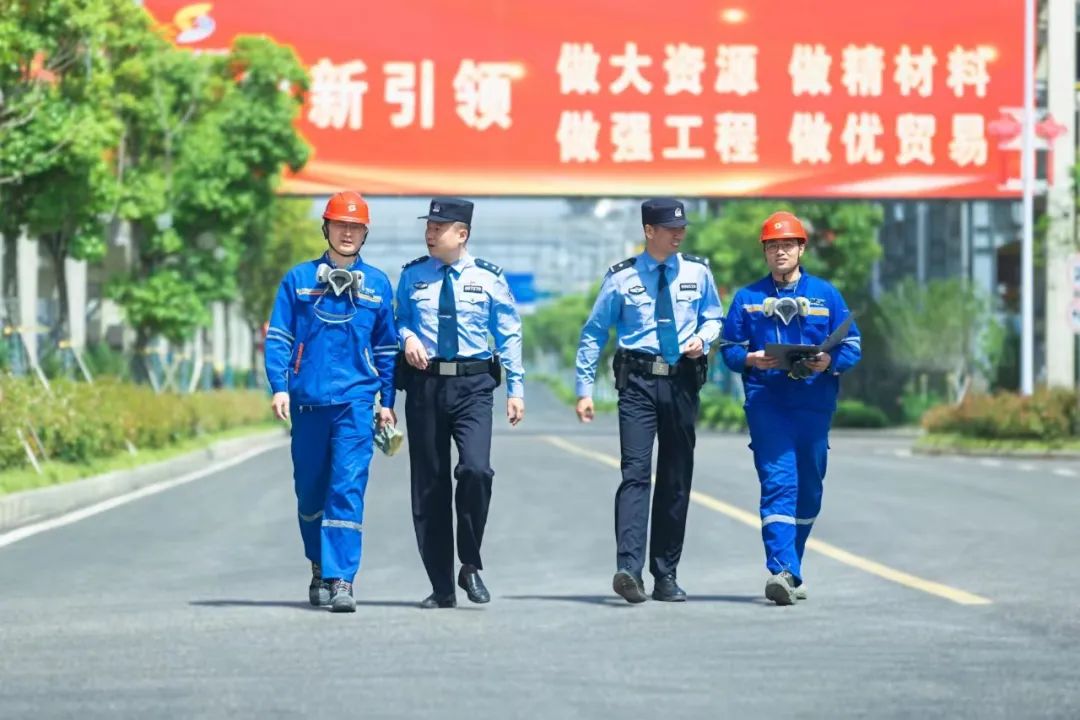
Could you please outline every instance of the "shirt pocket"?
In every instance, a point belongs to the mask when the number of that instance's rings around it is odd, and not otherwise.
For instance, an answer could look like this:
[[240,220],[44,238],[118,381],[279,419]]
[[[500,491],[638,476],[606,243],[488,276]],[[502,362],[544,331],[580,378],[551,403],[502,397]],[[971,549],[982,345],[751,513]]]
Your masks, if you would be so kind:
[[806,344],[820,344],[827,338],[830,333],[830,317],[826,315],[818,315],[812,314],[803,318],[805,332],[804,332]]
[[354,299],[356,304],[356,313],[353,319],[353,326],[366,331],[371,329],[374,325],[375,318],[380,310],[381,304],[374,300],[358,295],[354,295]]
[[628,324],[639,327],[646,327],[655,325],[655,300],[645,292],[636,294],[629,294],[625,296],[624,319]]
[[414,320],[418,320],[425,325],[430,325],[437,322],[438,303],[436,294],[433,288],[429,286],[422,289],[412,289],[409,293],[409,301],[414,311]]
[[[698,309],[702,295],[700,291],[680,291],[676,293],[674,306],[676,318],[681,324],[689,323],[697,319]],[[695,327],[697,323],[692,323]]]
[[473,319],[482,322],[486,325],[490,306],[488,296],[484,293],[474,293],[462,292],[460,298],[458,305],[458,309],[460,313]]

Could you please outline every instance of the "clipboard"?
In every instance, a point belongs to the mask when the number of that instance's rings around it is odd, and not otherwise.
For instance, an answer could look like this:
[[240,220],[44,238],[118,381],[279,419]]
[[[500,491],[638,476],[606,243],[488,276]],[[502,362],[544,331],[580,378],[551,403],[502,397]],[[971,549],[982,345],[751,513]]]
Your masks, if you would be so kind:
[[777,358],[780,362],[778,368],[786,370],[790,370],[794,362],[805,359],[812,358],[821,353],[829,351],[842,342],[847,335],[855,315],[851,313],[821,344],[815,345],[771,343],[766,343],[764,350],[766,356]]

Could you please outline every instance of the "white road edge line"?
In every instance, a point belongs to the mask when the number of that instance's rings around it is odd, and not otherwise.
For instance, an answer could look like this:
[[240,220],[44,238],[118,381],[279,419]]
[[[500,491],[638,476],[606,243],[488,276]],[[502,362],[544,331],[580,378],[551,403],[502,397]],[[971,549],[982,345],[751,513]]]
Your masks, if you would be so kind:
[[68,525],[132,502],[208,476],[242,463],[265,452],[288,444],[288,439],[283,439],[268,445],[253,449],[238,456],[190,473],[174,479],[147,486],[47,520],[20,527],[0,535],[0,548],[11,545],[19,541],[44,532]]

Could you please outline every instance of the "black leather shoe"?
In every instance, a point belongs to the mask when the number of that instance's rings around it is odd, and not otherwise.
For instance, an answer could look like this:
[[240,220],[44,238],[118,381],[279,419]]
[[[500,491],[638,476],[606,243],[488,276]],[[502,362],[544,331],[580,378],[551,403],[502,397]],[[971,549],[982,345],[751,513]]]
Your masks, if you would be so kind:
[[458,580],[458,584],[467,594],[469,600],[474,603],[479,604],[484,604],[490,602],[490,595],[480,576],[478,571],[470,566],[463,566],[459,573]]
[[643,581],[641,577],[634,574],[627,570],[619,570],[613,577],[612,585],[614,592],[621,596],[629,603],[636,604],[644,602],[648,599],[645,593]]
[[420,608],[425,609],[450,608],[456,607],[456,595],[452,594],[441,596],[435,593],[433,593],[419,603]]
[[674,574],[668,574],[655,579],[652,595],[653,600],[668,602],[681,602],[686,601],[687,596],[684,590],[678,585]]

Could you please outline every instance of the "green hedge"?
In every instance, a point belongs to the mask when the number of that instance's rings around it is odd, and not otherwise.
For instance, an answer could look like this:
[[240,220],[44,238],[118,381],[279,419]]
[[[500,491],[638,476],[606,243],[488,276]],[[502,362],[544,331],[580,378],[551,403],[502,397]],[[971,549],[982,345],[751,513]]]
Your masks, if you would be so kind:
[[882,428],[887,427],[891,424],[888,417],[881,409],[858,400],[849,399],[839,401],[833,419],[832,426],[840,428]]
[[127,450],[129,441],[136,449],[158,449],[189,438],[270,420],[269,399],[265,393],[258,391],[217,391],[184,395],[169,393],[155,394],[150,387],[128,384],[106,378],[90,384],[61,380],[53,382],[51,395],[33,378],[2,378],[0,382],[0,471],[30,464],[16,432],[20,429],[29,440],[32,427],[50,459],[77,463],[108,456]]
[[969,394],[960,405],[939,407],[929,410],[923,419],[923,427],[929,432],[987,439],[1032,440],[1058,442],[1080,436],[1080,413],[1078,409],[1078,396],[1074,391],[1059,389],[1050,390],[1042,389],[1027,398],[1010,392],[991,395]]
[[709,385],[702,389],[701,395],[699,417],[699,424],[705,427],[733,431],[741,430],[746,428],[746,419],[741,402],[721,391],[715,385]]
[[[742,403],[732,397],[721,392],[713,386],[708,386],[702,391],[699,423],[705,427],[735,431],[746,429],[746,421]],[[832,424],[833,427],[850,428],[882,428],[890,425],[888,418],[880,409],[857,400],[844,400],[839,402]]]

